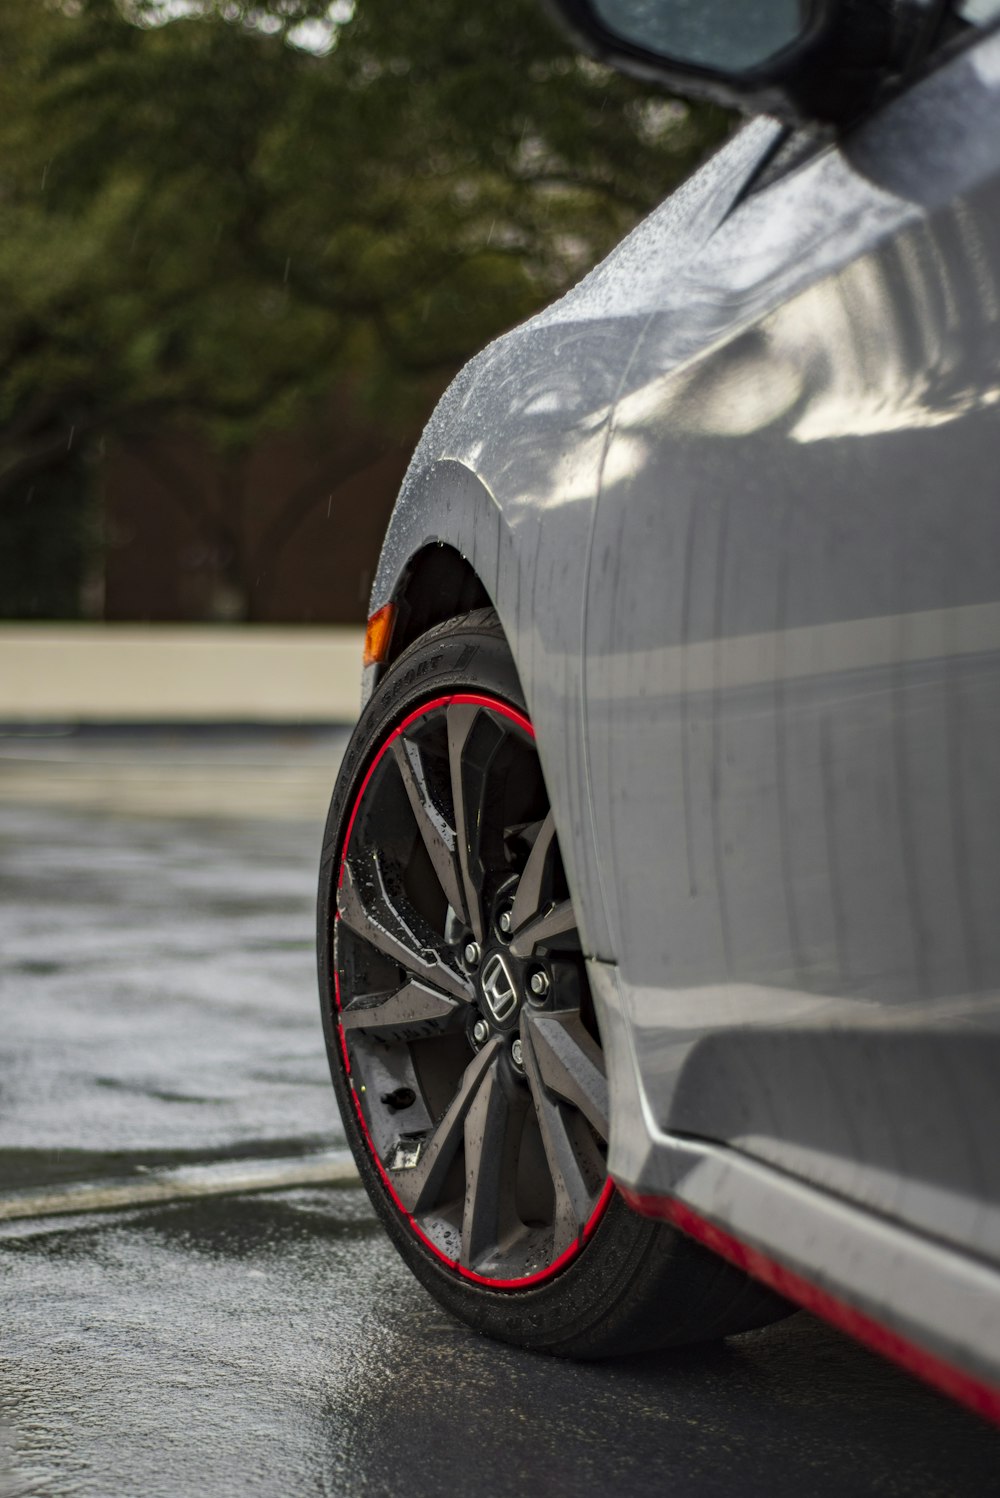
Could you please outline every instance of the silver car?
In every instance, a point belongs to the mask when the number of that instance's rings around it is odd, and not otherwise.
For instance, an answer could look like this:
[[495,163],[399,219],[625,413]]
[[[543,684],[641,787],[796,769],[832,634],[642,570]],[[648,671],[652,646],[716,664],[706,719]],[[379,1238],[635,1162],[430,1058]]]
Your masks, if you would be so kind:
[[423,434],[391,520],[373,590],[361,717],[339,776],[326,831],[318,912],[322,1005],[335,1089],[362,1176],[388,1231],[415,1274],[457,1317],[501,1339],[566,1355],[596,1356],[726,1335],[807,1306],[985,1413],[1000,1419],[1000,110],[1000,4],[769,0],[563,0],[568,22],[598,55],[687,89],[766,109],[562,300],[486,349],[456,379]]

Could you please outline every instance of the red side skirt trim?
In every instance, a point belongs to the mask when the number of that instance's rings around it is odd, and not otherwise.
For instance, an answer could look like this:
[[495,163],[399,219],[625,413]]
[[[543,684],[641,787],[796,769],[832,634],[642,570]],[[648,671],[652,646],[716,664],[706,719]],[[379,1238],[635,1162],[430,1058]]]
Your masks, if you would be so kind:
[[640,1194],[618,1184],[618,1190],[630,1207],[642,1215],[666,1220],[713,1251],[776,1291],[989,1419],[1000,1424],[1000,1389],[958,1368],[848,1304],[720,1228],[677,1199]]

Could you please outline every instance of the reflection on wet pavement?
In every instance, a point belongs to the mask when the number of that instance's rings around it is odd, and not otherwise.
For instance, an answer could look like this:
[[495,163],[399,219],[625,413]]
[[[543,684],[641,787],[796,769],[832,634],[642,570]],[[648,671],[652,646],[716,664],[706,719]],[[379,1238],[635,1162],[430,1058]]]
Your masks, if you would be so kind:
[[315,877],[321,831],[318,822],[153,820],[10,806],[0,808],[0,1009],[4,1032],[0,1063],[0,1188],[127,1172],[134,1164],[183,1163],[246,1148],[254,1154],[342,1143],[318,1022],[313,938]]
[[700,1352],[592,1365],[565,1364],[486,1342],[449,1320],[410,1278],[376,1225],[360,1187],[234,1198],[91,1219],[0,1239],[7,1316],[0,1352],[0,1411],[14,1434],[13,1469],[5,1492],[60,1498],[73,1494],[230,1494],[377,1495],[381,1498],[475,1492],[493,1495],[720,1494],[983,1494],[994,1490],[1000,1441],[993,1431],[807,1317]]

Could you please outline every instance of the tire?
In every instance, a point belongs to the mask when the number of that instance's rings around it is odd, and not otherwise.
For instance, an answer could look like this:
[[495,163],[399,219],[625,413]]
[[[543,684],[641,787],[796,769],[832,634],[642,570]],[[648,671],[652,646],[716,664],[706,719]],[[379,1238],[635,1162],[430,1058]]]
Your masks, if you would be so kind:
[[668,1225],[646,1221],[628,1209],[606,1175],[607,1094],[599,1032],[541,770],[516,671],[495,613],[480,610],[434,628],[408,649],[385,675],[358,723],[342,763],[326,824],[318,900],[318,952],[322,1012],[332,1077],[348,1140],[377,1213],[411,1271],[447,1310],[478,1331],[531,1349],[578,1357],[598,1357],[708,1339],[763,1324],[787,1313],[786,1304]]

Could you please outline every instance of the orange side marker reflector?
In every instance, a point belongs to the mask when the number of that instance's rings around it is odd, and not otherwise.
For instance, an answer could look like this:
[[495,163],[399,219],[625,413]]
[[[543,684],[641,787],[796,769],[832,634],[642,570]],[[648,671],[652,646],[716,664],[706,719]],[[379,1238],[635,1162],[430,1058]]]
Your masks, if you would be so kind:
[[395,613],[395,606],[391,602],[378,610],[367,621],[363,661],[364,667],[385,662],[388,653]]

